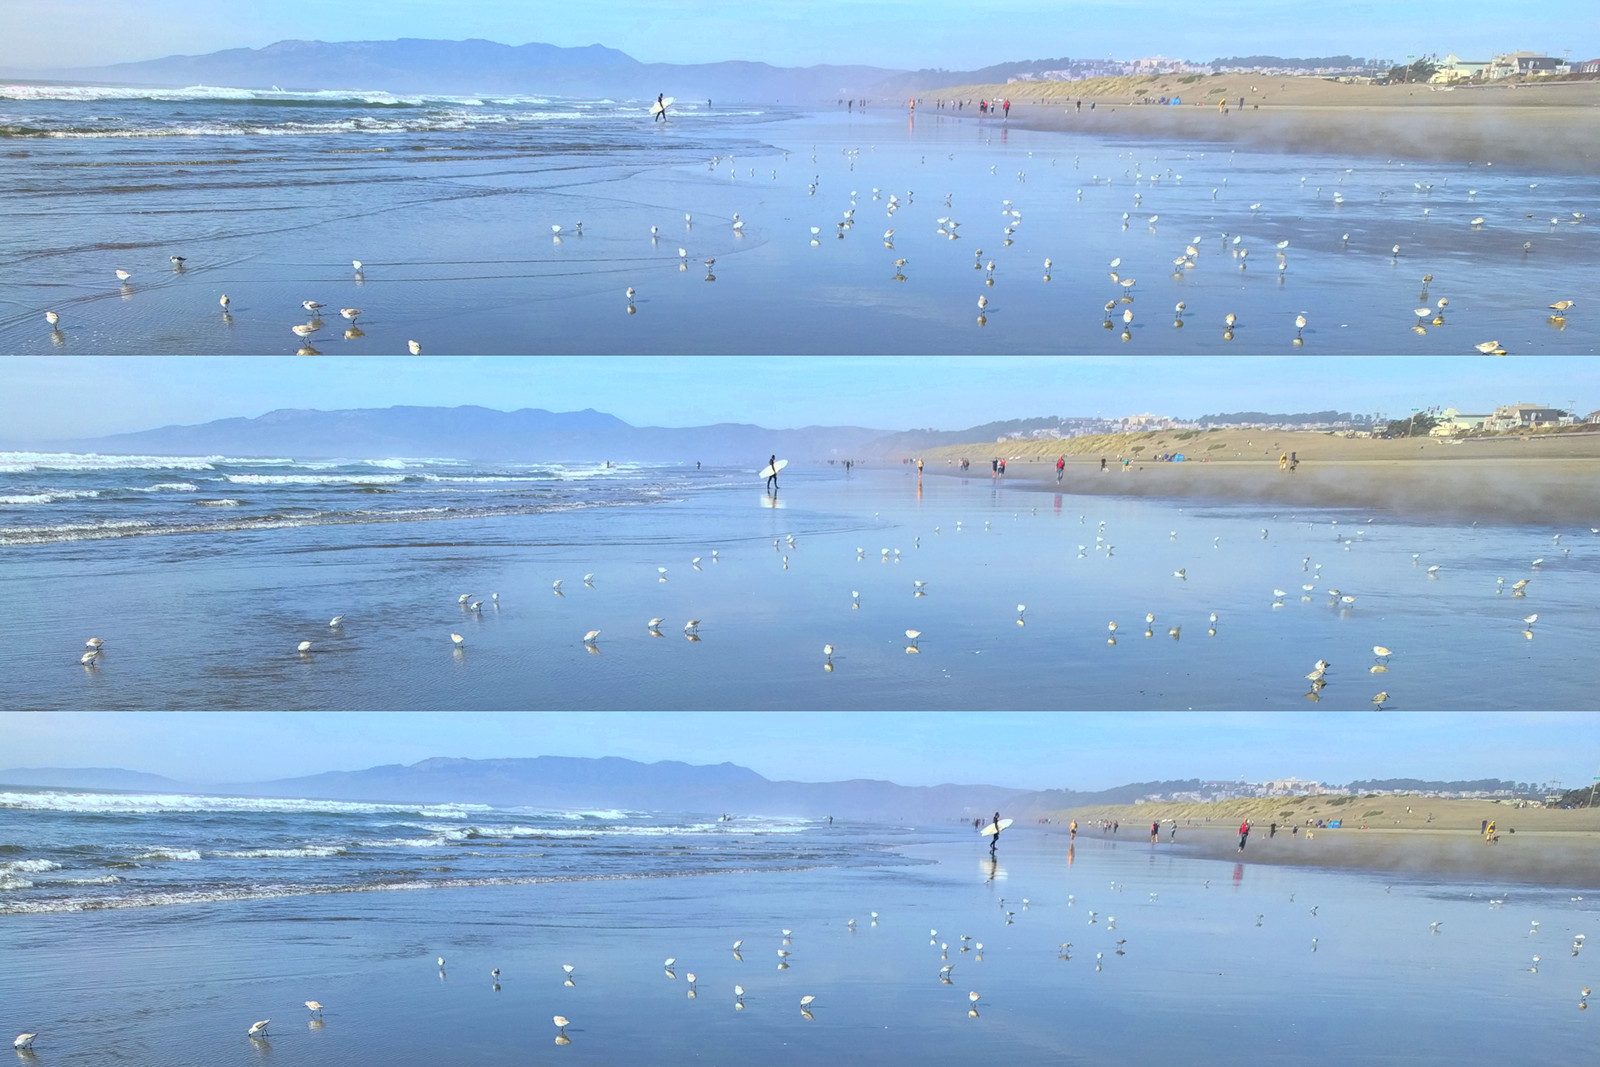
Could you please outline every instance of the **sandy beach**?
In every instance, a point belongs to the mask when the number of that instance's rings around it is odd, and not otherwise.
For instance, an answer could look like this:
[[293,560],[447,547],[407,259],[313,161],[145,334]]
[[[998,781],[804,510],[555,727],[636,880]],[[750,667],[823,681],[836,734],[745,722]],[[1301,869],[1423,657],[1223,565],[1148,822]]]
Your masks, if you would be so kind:
[[[963,456],[972,461],[974,471],[987,468],[992,455],[1007,459],[1009,481],[1026,480],[1055,490],[1054,460],[1064,453],[1068,460],[1061,486],[1070,493],[1191,499],[1224,502],[1280,503],[1297,507],[1377,508],[1414,517],[1510,523],[1596,525],[1600,511],[1600,434],[1542,434],[1462,439],[1353,439],[1312,431],[1220,430],[1212,431],[1158,431],[1065,439],[1022,440],[942,447],[925,456],[929,470],[948,471]],[[1300,465],[1292,472],[1279,470],[1278,458],[1288,452],[1297,456]],[[1160,462],[1148,457],[1182,453],[1186,462]],[[1119,469],[1122,457],[1131,461],[1125,472]]]
[[[1106,136],[1155,137],[1231,143],[1250,148],[1477,163],[1575,173],[1593,172],[1600,158],[1600,81],[1501,82],[1470,86],[1342,84],[1316,77],[1288,78],[1256,74],[1172,75],[1095,79],[1077,82],[1021,82],[1002,85],[963,85],[924,94],[924,108],[937,99],[974,101],[959,114],[977,120],[976,100],[1011,99],[1010,123]],[[1179,97],[1181,105],[1144,104]]]
[[[1239,859],[1251,863],[1399,872],[1408,875],[1517,882],[1579,888],[1593,887],[1600,859],[1600,809],[1563,810],[1489,800],[1456,800],[1411,795],[1290,797],[1202,803],[1159,803],[1088,807],[1052,813],[1052,827],[1058,832],[1076,817],[1081,837],[1112,837],[1097,826],[1102,820],[1121,822],[1116,839],[1145,844],[1151,821],[1161,820],[1160,848],[1173,843],[1192,853],[1215,859]],[[1253,825],[1244,853],[1238,851],[1238,827],[1247,818]],[[1496,822],[1497,838],[1490,844],[1480,830],[1486,820]],[[1315,828],[1316,821],[1342,820],[1339,829]]]

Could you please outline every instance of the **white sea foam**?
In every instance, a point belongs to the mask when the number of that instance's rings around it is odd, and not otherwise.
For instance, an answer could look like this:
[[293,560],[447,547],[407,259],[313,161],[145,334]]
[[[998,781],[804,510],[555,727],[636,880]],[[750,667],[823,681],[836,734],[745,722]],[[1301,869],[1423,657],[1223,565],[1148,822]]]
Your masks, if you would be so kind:
[[120,879],[113,875],[103,875],[105,876],[82,878],[66,878],[48,879],[52,884],[73,885],[107,885],[119,883]]
[[407,467],[406,461],[398,458],[390,458],[388,459],[369,459],[362,461],[366,465],[383,468],[400,470]]
[[219,850],[208,852],[211,856],[233,858],[322,858],[346,854],[347,848],[335,846],[304,846],[295,848],[266,848],[246,850]]
[[492,810],[488,806],[475,804],[392,804],[287,798],[212,796],[181,794],[132,794],[61,791],[0,792],[0,808],[88,813],[149,814],[193,812],[242,812],[359,814],[404,813],[430,818],[465,819],[473,812]]
[[240,506],[243,502],[237,499],[225,498],[219,499],[202,499],[193,501],[197,506],[210,507],[233,507]]
[[162,483],[145,487],[129,487],[130,491],[151,492],[193,492],[198,490],[198,486],[192,483],[184,482],[172,482],[170,483]]
[[24,889],[33,887],[34,883],[26,879],[6,874],[0,874],[0,890],[13,890]]
[[60,869],[61,864],[43,859],[30,859],[7,862],[0,862],[0,875],[6,875],[24,873],[40,873]]
[[135,857],[140,860],[187,862],[196,862],[201,860],[201,853],[197,850],[190,850],[159,848],[153,848]]
[[230,482],[236,484],[267,485],[332,485],[355,484],[397,484],[405,481],[406,475],[375,474],[371,475],[358,474],[278,475],[253,474],[225,474],[225,478]]
[[100,495],[97,490],[46,490],[39,493],[0,495],[0,505],[24,506],[46,504],[64,500],[96,497]]
[[40,470],[83,471],[129,469],[174,470],[211,470],[218,462],[238,462],[220,456],[200,457],[186,457],[135,455],[116,455],[92,453],[48,453],[25,451],[0,451],[0,473],[23,473]]

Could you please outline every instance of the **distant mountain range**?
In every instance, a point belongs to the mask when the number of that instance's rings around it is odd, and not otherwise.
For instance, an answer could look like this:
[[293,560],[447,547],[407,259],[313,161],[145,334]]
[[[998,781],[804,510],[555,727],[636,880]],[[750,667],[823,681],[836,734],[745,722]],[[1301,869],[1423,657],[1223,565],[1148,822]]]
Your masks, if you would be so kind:
[[514,46],[478,39],[460,41],[404,39],[389,41],[334,42],[285,40],[257,49],[242,48],[95,67],[9,72],[34,78],[129,85],[186,86],[200,84],[246,88],[382,90],[395,93],[498,94],[528,93],[620,99],[649,99],[662,92],[683,99],[708,99],[732,102],[814,102],[846,98],[874,98],[886,101],[935,87],[993,81],[1066,61],[1044,60],[1003,64],[974,71],[905,70],[855,65],[823,65],[793,69],[740,60],[705,64],[643,63],[618,50],[597,45],[570,48],[538,43]]
[[475,803],[548,807],[619,807],[640,810],[718,812],[934,822],[987,816],[997,810],[1023,820],[1066,808],[1094,804],[1127,804],[1144,795],[1190,788],[1196,781],[1144,782],[1099,791],[1051,790],[1042,792],[984,784],[911,787],[871,778],[832,782],[773,781],[737,764],[695,765],[674,761],[644,763],[618,758],[543,757],[480,760],[433,757],[408,766],[392,765],[251,783],[185,783],[157,775],[115,769],[27,768],[0,771],[0,785],[144,792],[178,792],[412,803]]
[[281,409],[253,418],[232,418],[49,444],[74,451],[174,455],[288,455],[296,458],[434,456],[462,459],[558,461],[609,459],[613,461],[747,463],[774,453],[804,462],[907,455],[939,443],[994,440],[996,428],[1051,420],[1028,420],[991,424],[961,431],[912,431],[901,433],[854,426],[816,426],[782,430],[732,423],[686,428],[634,427],[615,416],[590,409],[561,413],[538,409],[501,411],[479,406],[443,407],[396,406],[391,408],[334,410]]

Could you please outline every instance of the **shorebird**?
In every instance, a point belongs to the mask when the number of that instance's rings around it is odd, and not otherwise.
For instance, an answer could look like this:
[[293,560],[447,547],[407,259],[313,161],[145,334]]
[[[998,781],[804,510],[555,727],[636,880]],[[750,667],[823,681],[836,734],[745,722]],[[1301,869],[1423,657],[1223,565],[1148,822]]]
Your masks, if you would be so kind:
[[309,313],[315,316],[325,305],[319,302],[312,300],[306,300],[301,302],[301,306]]
[[415,355],[421,355],[422,351],[422,348],[419,342],[415,340],[408,340],[407,344],[410,354]]
[[100,653],[98,650],[91,650],[82,654],[80,658],[80,663],[85,666],[92,666],[96,663]]
[[583,639],[583,643],[591,645],[594,644],[601,631],[597,629],[598,630],[592,630],[586,633]]
[[340,315],[347,320],[353,322],[362,314],[364,313],[363,309],[353,308],[340,308]]
[[52,310],[45,313],[45,318],[48,324],[53,328],[57,326],[59,322],[59,317],[58,313]]
[[222,294],[219,298],[219,304],[224,310],[226,312],[230,305],[230,297],[226,294]]
[[331,628],[336,628],[340,626],[345,617],[343,614],[334,616],[327,625]]
[[[450,636],[453,643],[458,648],[464,646],[464,637],[457,633],[451,633]],[[443,967],[443,961],[441,957],[440,966]]]
[[555,1015],[553,1018],[553,1023],[557,1026],[558,1030],[563,1030],[570,1024],[568,1019],[561,1015]]
[[14,1039],[13,1046],[14,1049],[20,1051],[31,1049],[38,1033],[21,1033]]
[[1549,308],[1559,313],[1564,313],[1575,305],[1575,301],[1569,299],[1558,301],[1549,305]]
[[324,1006],[319,1002],[315,1000],[309,1000],[303,1003],[314,1015],[320,1016]]
[[132,275],[127,271],[122,269],[118,269],[114,272],[116,276],[120,281],[124,282],[128,281]]
[[691,619],[686,622],[683,628],[685,633],[696,633],[701,620],[697,619]]
[[252,1024],[247,1032],[247,1036],[254,1038],[266,1036],[267,1028],[270,1022],[270,1019],[258,1021]]
[[297,647],[297,652],[304,653],[311,651],[312,647],[312,643],[308,640],[302,640]]

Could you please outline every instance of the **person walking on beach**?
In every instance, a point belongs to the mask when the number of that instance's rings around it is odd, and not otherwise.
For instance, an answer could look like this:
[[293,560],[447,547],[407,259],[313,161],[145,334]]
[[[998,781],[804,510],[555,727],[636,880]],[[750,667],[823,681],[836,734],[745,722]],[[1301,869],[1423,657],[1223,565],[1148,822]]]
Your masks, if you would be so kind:
[[998,472],[1000,476],[1004,476],[1006,471],[1006,461],[1002,458],[998,464]]
[[658,93],[657,110],[653,120],[658,121],[664,121],[666,117],[667,104],[664,98],[664,93]]
[[1062,481],[1064,474],[1065,458],[1063,453],[1058,458],[1056,466],[1057,480],[1058,485]]
[[998,477],[999,471],[999,462],[998,457],[994,457],[991,461],[992,478]]
[[1274,821],[1269,826],[1269,839],[1275,837],[1277,825]]
[[776,468],[777,460],[775,454],[769,460],[769,468],[772,472],[767,479],[767,487],[770,492],[775,494],[777,487],[777,472]]
[[1077,820],[1074,818],[1069,825],[1069,838],[1075,840],[1078,827]]
[[1250,825],[1247,818],[1241,823],[1238,850],[1239,852],[1243,852],[1245,848],[1250,829]]
[[1157,843],[1159,834],[1159,819],[1152,822],[1150,829],[1150,843]]
[[1005,99],[1002,104],[1003,114],[1003,118],[1008,118],[1011,105],[1009,99]]

